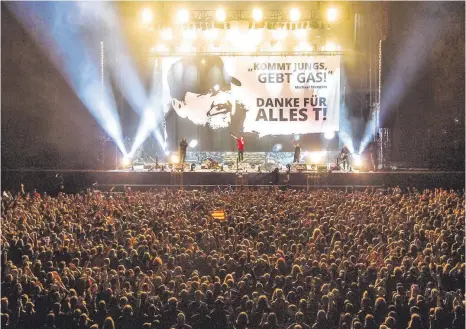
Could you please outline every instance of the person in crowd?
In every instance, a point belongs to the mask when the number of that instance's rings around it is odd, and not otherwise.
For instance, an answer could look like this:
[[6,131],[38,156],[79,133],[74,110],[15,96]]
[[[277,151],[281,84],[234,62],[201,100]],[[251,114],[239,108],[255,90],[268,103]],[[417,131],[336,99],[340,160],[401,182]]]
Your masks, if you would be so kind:
[[[425,329],[464,328],[465,300],[465,276],[464,193],[451,190],[423,190],[394,188],[387,191],[365,190],[280,190],[273,188],[244,190],[218,189],[214,192],[161,190],[140,193],[127,188],[123,194],[89,191],[79,194],[59,194],[54,197],[38,193],[3,193],[1,212],[1,327],[10,329],[120,329],[160,328],[165,329],[280,329],[284,328],[349,329]],[[225,221],[211,219],[211,212],[220,207],[226,212]]]

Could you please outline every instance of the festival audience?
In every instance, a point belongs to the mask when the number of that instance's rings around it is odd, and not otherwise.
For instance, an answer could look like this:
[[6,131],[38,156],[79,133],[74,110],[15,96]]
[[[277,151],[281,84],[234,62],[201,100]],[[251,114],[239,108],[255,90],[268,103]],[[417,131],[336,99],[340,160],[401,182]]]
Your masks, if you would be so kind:
[[[434,190],[348,191],[326,190],[302,191],[267,189],[251,190],[179,191],[163,190],[147,192],[134,192],[129,189],[123,194],[92,191],[75,195],[60,194],[52,197],[35,192],[31,195],[3,193],[1,214],[1,327],[27,329],[137,329],[141,328],[180,329],[427,329],[465,328],[464,195],[454,191]],[[212,210],[225,210],[224,222],[211,218]]]

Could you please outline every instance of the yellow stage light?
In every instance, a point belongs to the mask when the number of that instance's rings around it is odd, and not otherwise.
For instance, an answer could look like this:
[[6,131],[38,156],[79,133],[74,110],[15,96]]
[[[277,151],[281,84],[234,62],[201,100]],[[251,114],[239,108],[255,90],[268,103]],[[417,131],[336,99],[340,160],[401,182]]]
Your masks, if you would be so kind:
[[295,37],[298,39],[303,40],[307,38],[308,33],[306,29],[298,29],[294,31]]
[[185,24],[189,22],[190,13],[189,12],[187,9],[179,9],[176,16],[177,23],[181,24]]
[[186,53],[188,53],[195,52],[195,48],[189,43],[182,43],[178,48],[179,52]]
[[309,43],[305,41],[301,41],[295,48],[295,51],[312,51],[312,47]]
[[209,41],[212,41],[216,39],[219,33],[218,29],[206,29],[208,30],[204,30],[203,33],[204,38]]
[[288,30],[282,29],[277,29],[272,31],[272,37],[277,40],[282,40],[286,37],[287,31]]
[[196,30],[194,29],[187,29],[183,31],[183,37],[186,39],[194,39],[196,36]]
[[331,42],[327,42],[327,44],[325,46],[325,50],[328,51],[336,51],[337,49],[337,45],[335,43]]
[[293,8],[290,10],[289,17],[292,22],[296,22],[299,21],[300,17],[300,10],[297,8]]
[[126,156],[124,156],[121,160],[121,165],[124,166],[130,166],[132,162],[130,157]]
[[218,8],[216,11],[216,17],[217,21],[222,22],[224,22],[226,19],[226,13],[224,9],[222,8]]
[[153,14],[151,9],[149,8],[144,8],[141,13],[141,19],[143,24],[149,24],[152,22],[153,18]]
[[173,38],[172,29],[170,28],[166,28],[162,30],[161,31],[161,38],[165,41],[173,40],[171,39]]
[[259,8],[254,8],[252,14],[253,19],[255,22],[259,22],[262,21],[263,17],[263,13],[261,9]]
[[178,155],[174,154],[170,157],[170,160],[173,165],[174,164],[178,164],[180,160]]
[[321,164],[325,163],[325,158],[326,154],[325,151],[320,151],[322,152],[310,152],[309,155],[309,160],[311,164]]
[[327,9],[327,19],[329,22],[333,22],[337,20],[338,16],[338,12],[336,8],[331,7]]
[[358,154],[352,154],[352,161],[353,159],[352,163],[353,167],[358,168],[360,168],[362,165],[362,159],[360,155]]
[[168,52],[169,49],[168,48],[165,44],[161,43],[160,43],[156,45],[155,50],[157,52]]

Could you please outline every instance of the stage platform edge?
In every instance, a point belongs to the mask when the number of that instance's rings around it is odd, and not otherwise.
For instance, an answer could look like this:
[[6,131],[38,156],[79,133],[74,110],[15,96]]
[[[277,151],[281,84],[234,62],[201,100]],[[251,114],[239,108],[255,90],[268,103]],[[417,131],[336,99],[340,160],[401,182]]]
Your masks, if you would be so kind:
[[[382,187],[390,187],[399,186],[403,188],[411,187],[422,188],[443,188],[464,189],[465,185],[465,173],[450,171],[409,171],[401,171],[358,173],[347,173],[335,172],[316,175],[311,173],[291,173],[288,180],[286,173],[280,173],[278,181],[274,175],[270,173],[248,172],[245,180],[249,186],[262,186],[279,185],[299,188],[306,187],[316,188],[323,187],[346,187],[353,186],[365,187],[369,186]],[[38,191],[53,192],[62,184],[65,192],[75,193],[94,186],[132,186],[161,187],[174,186],[171,172],[146,172],[84,170],[2,170],[2,190],[18,191],[22,183],[26,190],[38,189]],[[183,186],[219,186],[238,185],[237,172],[183,172]]]

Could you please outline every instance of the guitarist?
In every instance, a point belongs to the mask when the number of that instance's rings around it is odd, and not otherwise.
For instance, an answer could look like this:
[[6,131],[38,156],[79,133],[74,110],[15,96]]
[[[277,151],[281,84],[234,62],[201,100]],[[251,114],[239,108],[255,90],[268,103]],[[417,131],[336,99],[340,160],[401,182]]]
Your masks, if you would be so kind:
[[340,156],[342,163],[342,167],[345,172],[348,168],[349,170],[349,156],[350,152],[346,145],[344,145],[341,151]]

